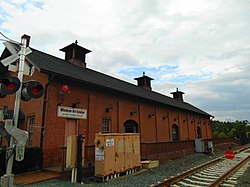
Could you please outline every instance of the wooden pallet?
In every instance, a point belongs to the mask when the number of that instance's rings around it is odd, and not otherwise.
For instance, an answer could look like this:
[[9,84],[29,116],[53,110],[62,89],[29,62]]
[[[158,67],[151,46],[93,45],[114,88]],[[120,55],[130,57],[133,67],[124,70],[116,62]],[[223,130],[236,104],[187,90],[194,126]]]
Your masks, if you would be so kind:
[[145,161],[141,161],[142,168],[145,169],[149,169],[154,168],[159,166],[159,161],[157,160],[147,160]]

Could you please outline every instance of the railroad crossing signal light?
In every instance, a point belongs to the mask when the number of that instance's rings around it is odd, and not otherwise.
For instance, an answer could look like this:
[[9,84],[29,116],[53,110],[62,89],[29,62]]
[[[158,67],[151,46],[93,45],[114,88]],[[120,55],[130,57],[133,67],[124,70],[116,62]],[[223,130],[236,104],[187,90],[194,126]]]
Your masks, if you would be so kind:
[[24,101],[28,101],[33,98],[36,99],[40,98],[40,96],[41,98],[44,92],[44,88],[42,84],[36,81],[32,80],[24,83],[23,82],[22,88],[22,92],[21,99]]
[[20,87],[20,81],[17,77],[11,76],[7,77],[6,77],[2,79],[0,79],[0,98],[3,98],[7,96],[5,95],[14,94]]

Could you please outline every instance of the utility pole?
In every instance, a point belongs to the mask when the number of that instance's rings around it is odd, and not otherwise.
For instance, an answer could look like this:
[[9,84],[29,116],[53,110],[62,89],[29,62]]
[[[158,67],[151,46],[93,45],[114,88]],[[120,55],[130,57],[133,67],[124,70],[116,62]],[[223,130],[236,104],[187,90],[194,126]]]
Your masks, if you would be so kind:
[[[11,155],[9,155],[9,160],[8,158],[7,163],[6,174],[1,178],[1,182],[0,184],[4,187],[13,187],[14,185],[14,175],[12,174],[12,170],[14,157],[15,141],[13,137],[11,135],[10,137],[10,141],[9,146],[7,150]],[[22,86],[23,78],[25,61],[26,48],[30,38],[31,37],[27,35],[23,35],[21,39],[21,48],[19,61],[18,70],[18,77],[20,81],[20,82]],[[16,94],[13,117],[14,123],[13,122],[14,127],[17,127],[18,123],[19,113],[20,103],[21,97],[21,93],[22,89],[21,86],[16,93]]]

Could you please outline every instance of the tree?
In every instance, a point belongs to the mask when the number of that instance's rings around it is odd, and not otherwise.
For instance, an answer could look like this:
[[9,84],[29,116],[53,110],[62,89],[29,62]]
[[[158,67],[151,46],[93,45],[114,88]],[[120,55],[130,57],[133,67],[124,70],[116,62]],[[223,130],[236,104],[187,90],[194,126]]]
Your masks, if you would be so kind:
[[247,133],[250,133],[250,124],[248,120],[239,121],[237,120],[234,122],[227,122],[217,121],[213,121],[212,125],[213,133],[214,138],[222,138],[231,137],[231,138],[235,137],[241,140],[241,143],[245,143],[249,142],[249,140],[247,136]]
[[237,129],[233,128],[229,131],[228,136],[232,138],[236,136],[236,130]]
[[224,132],[220,132],[219,134],[219,138],[226,138],[227,137],[225,133]]

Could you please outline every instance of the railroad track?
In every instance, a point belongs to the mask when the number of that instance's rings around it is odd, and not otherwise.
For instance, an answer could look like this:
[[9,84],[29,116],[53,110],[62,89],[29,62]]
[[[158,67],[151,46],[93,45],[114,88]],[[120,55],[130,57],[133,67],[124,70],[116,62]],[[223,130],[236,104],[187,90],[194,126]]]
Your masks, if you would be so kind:
[[202,187],[207,186],[211,187],[220,186],[226,186],[231,187],[237,185],[237,178],[242,175],[249,165],[250,161],[250,150],[240,150],[236,155],[234,159],[228,159],[223,156],[212,161],[199,166],[173,177],[164,180],[155,184],[150,185],[150,187],[158,187],[167,186],[180,187],[184,186],[193,187]]

